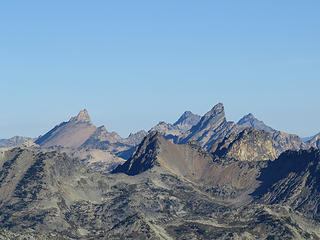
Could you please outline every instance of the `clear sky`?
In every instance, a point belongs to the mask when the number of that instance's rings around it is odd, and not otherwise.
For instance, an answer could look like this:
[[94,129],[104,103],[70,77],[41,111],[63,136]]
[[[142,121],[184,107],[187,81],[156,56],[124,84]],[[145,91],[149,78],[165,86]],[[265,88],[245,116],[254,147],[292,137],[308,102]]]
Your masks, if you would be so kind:
[[107,129],[116,131],[123,136],[140,129],[149,129],[161,120],[173,123],[186,109],[202,115],[219,102],[224,103],[228,120],[238,121],[243,115],[250,112],[274,128],[305,137],[320,132],[320,1],[297,0],[267,1],[212,1],[177,0],[145,1],[136,0],[110,1],[57,0],[53,1],[13,1],[0,1],[0,97],[1,103],[0,138],[7,138],[16,135],[35,137],[46,132],[59,122],[67,120],[86,107],[95,125],[105,125]]

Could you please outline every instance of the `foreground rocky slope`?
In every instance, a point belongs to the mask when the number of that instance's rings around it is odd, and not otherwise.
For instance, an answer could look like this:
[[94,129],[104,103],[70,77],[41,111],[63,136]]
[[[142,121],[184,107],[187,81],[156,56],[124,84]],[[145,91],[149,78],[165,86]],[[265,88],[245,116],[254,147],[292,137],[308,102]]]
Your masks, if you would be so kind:
[[[0,235],[2,239],[9,239],[13,236],[26,237],[37,239],[51,239],[55,236],[59,239],[190,239],[302,239],[319,239],[319,223],[286,206],[258,204],[253,203],[249,205],[238,206],[214,197],[201,189],[198,184],[177,175],[160,166],[155,166],[134,176],[130,176],[121,173],[109,175],[94,173],[76,160],[72,160],[66,155],[55,152],[47,153],[38,153],[21,149],[13,149],[0,155],[0,227],[9,229],[2,232],[7,234]],[[36,232],[40,232],[38,236],[34,238]]]
[[293,151],[288,151],[280,155],[280,157],[275,161],[269,164],[268,168],[262,170],[261,176],[257,179],[261,181],[261,184],[252,195],[261,202],[269,204],[273,204],[277,203],[291,206],[294,209],[296,209],[305,214],[311,216],[320,222],[320,151],[312,148],[308,150],[301,150],[297,152]]

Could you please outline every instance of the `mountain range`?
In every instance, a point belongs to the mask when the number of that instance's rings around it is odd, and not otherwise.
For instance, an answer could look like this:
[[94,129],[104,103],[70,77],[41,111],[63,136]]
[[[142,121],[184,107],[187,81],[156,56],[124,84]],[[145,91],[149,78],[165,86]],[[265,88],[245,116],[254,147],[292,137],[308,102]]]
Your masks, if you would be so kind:
[[[268,132],[272,137],[278,154],[286,150],[293,150],[306,149],[310,146],[319,147],[319,134],[304,142],[301,138],[296,135],[286,133],[273,129],[254,117],[251,113],[243,117],[237,123],[226,121],[223,103],[219,103],[202,117],[189,111],[184,112],[178,120],[173,124],[162,121],[147,132],[157,131],[161,133],[166,139],[174,143],[181,144],[191,141],[195,141],[204,148],[208,150],[213,146],[213,144],[234,133],[238,133],[245,129],[250,127]],[[115,132],[110,132],[103,126],[97,127],[92,123],[88,112],[84,109],[76,116],[67,121],[58,124],[48,132],[36,139],[20,137],[15,137],[11,139],[6,139],[0,140],[0,147],[12,147],[20,145],[27,141],[33,141],[42,149],[53,149],[62,148],[70,151],[82,149],[97,149],[107,151],[115,155],[128,159],[136,147],[148,133],[144,130],[135,133],[131,133],[127,138],[122,138]]]
[[251,114],[246,115],[236,123],[226,120],[223,104],[219,103],[202,117],[187,111],[173,124],[161,122],[147,132],[142,130],[123,139],[116,132],[109,132],[104,126],[96,127],[91,121],[87,111],[83,110],[76,116],[55,126],[52,130],[36,139],[22,138],[1,141],[4,147],[0,151],[0,239],[320,239],[320,163],[319,134],[304,142],[298,136],[278,131],[266,125]]

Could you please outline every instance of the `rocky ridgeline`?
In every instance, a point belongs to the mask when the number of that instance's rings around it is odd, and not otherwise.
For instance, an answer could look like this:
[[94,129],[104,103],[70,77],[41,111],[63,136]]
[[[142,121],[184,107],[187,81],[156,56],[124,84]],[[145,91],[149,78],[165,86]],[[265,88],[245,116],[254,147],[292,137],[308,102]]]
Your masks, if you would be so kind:
[[[191,141],[195,141],[207,150],[211,149],[226,138],[233,136],[250,127],[259,130],[267,132],[271,137],[275,148],[278,155],[287,150],[293,150],[306,149],[311,146],[319,148],[319,135],[315,136],[307,142],[303,142],[297,135],[290,134],[275,130],[254,117],[251,113],[239,120],[237,124],[226,120],[223,103],[217,103],[211,110],[201,117],[189,111],[184,112],[178,120],[173,124],[161,122],[152,128],[149,132],[156,131],[161,133],[165,139],[178,144],[183,144]],[[122,138],[115,132],[109,132],[104,126],[98,127],[94,126],[86,110],[81,110],[77,116],[73,117],[67,122],[62,122],[56,126],[47,133],[35,140],[35,144],[39,145],[41,151],[52,150],[56,149],[67,153],[71,156],[80,151],[93,151],[89,155],[99,156],[93,152],[103,151],[114,156],[107,161],[112,162],[115,157],[119,157],[124,159],[128,159],[134,151],[136,146],[140,143],[147,134],[144,130],[131,134],[126,138]],[[0,141],[0,144],[12,147],[26,140],[24,139],[17,138],[13,139]],[[104,159],[95,159],[100,163]],[[84,162],[86,157],[81,157]],[[113,161],[111,165],[115,165]]]
[[[148,133],[141,131],[123,139],[117,133],[108,131],[104,126],[95,127],[91,121],[87,111],[83,110],[75,117],[56,126],[46,134],[38,138],[33,145],[25,142],[23,138],[11,139],[12,146],[23,143],[22,148],[13,148],[0,151],[0,239],[37,239],[37,234],[42,239],[306,239],[320,239],[320,192],[319,171],[320,167],[319,134],[304,143],[298,136],[277,131],[258,120],[251,114],[244,116],[237,124],[227,121],[223,106],[220,102],[202,117],[186,111],[174,124],[161,122]],[[310,146],[315,148],[307,150]]]

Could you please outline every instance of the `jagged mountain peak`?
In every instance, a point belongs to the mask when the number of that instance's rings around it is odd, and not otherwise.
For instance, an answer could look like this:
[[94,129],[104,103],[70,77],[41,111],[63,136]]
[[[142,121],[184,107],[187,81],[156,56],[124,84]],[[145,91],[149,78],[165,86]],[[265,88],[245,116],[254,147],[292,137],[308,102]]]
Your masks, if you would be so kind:
[[85,109],[84,109],[80,111],[77,116],[71,118],[70,121],[81,122],[86,122],[91,123],[91,120],[87,110]]
[[213,144],[216,140],[220,139],[228,135],[233,132],[239,132],[240,128],[241,127],[232,122],[227,122],[224,111],[224,107],[222,103],[218,103],[209,111],[205,115],[201,117],[200,121],[195,125],[187,132],[183,136],[180,141],[181,143],[185,143],[191,140],[195,140],[202,146],[208,149],[210,149]]
[[130,158],[122,165],[119,165],[112,173],[118,173],[122,172],[131,175],[135,175],[145,171],[151,168],[155,165],[158,165],[157,158],[159,152],[160,144],[161,142],[166,141],[161,134],[157,131],[151,131],[142,141]]
[[138,134],[146,134],[147,136],[147,132],[144,130],[139,130],[139,131],[134,133],[130,133],[128,137],[134,136]]
[[165,139],[161,133],[152,130],[144,139],[133,154],[124,164],[117,167],[113,172],[114,173],[122,172],[128,175],[136,175],[146,171],[154,167],[159,167],[172,173],[179,176],[183,176],[192,181],[199,181],[207,169],[207,167],[212,161],[212,156],[201,147],[195,144],[190,143],[188,144],[175,144]]
[[216,123],[217,122],[222,121],[226,121],[224,109],[224,107],[222,103],[218,103],[200,119],[199,123],[195,126],[192,128],[197,128],[200,126],[209,126]]
[[167,123],[163,121],[160,121],[158,124],[149,130],[149,133],[153,131],[156,131],[160,133],[167,139],[169,139],[175,142],[181,135],[182,133],[182,131],[179,126],[174,126],[173,124]]
[[239,120],[237,124],[244,127],[251,127],[255,128],[259,130],[263,130],[269,132],[275,131],[274,130],[274,129],[264,124],[264,122],[259,120],[251,113],[249,113]]
[[224,107],[223,103],[219,103],[215,105],[210,111],[205,114],[205,116],[213,116],[211,115],[215,116],[219,114],[221,114],[225,115],[224,108]]
[[181,116],[173,125],[179,128],[182,133],[184,133],[188,131],[191,127],[195,125],[200,121],[201,117],[201,116],[194,114],[190,111],[185,111]]
[[103,125],[101,126],[96,129],[96,133],[101,132],[107,132],[107,130],[105,126]]
[[160,143],[161,141],[165,141],[165,140],[161,133],[157,131],[152,131],[148,133],[145,138],[144,138],[139,146],[145,146],[150,144],[151,143],[156,143],[156,142]]
[[96,127],[92,123],[88,113],[86,109],[81,110],[77,116],[73,117],[67,122],[63,122],[56,126],[44,135],[40,137],[34,142],[42,147],[47,147],[58,146],[76,148],[80,146],[96,131]]
[[139,144],[148,133],[146,131],[142,130],[139,131],[135,133],[130,133],[128,137],[125,139],[124,140],[125,143],[131,145],[131,146],[135,146]]
[[196,114],[194,114],[190,111],[185,111],[180,117],[173,125],[177,125],[187,123],[193,125],[195,125],[200,119],[202,117]]

